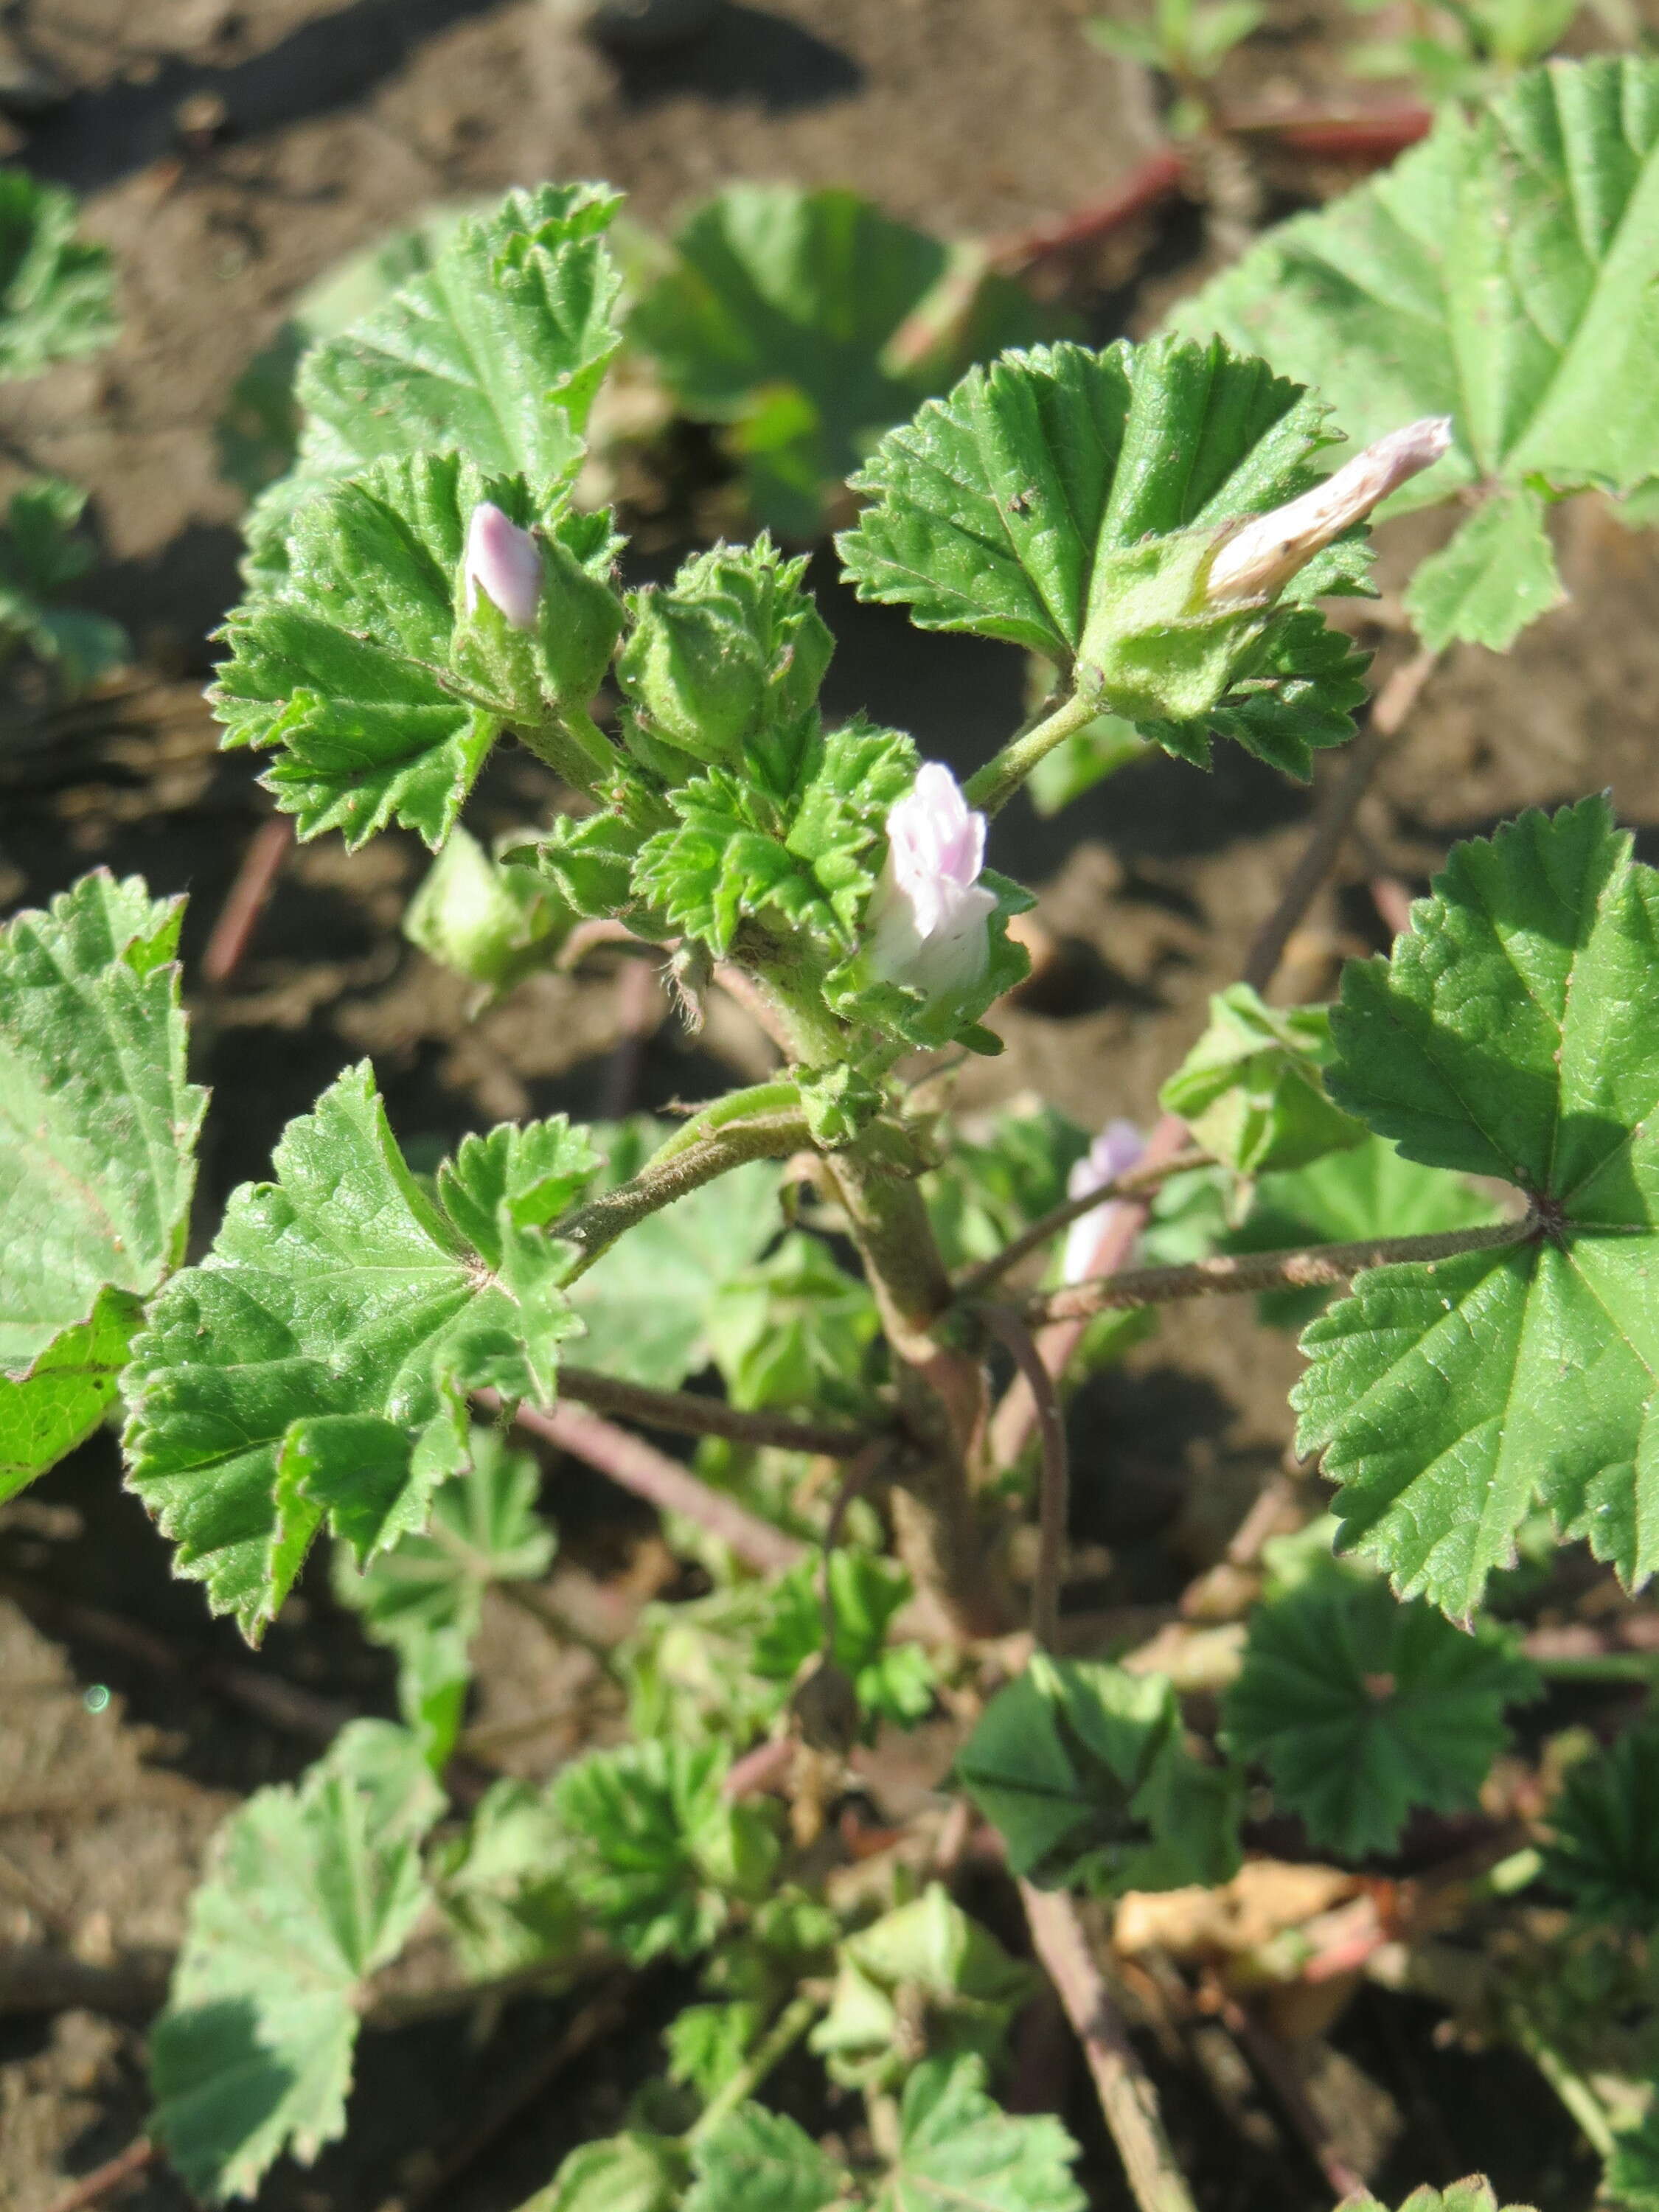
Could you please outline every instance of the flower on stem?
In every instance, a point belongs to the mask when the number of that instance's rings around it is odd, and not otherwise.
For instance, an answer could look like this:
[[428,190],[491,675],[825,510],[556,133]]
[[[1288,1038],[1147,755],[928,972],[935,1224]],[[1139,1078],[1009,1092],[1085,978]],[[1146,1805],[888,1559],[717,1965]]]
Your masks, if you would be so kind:
[[[1146,1145],[1139,1129],[1127,1119],[1116,1118],[1108,1122],[1084,1157],[1074,1164],[1068,1176],[1067,1196],[1075,1200],[1111,1184],[1137,1164]],[[1062,1257],[1062,1282],[1068,1286],[1087,1279],[1093,1269],[1095,1257],[1120,1201],[1107,1201],[1075,1219],[1068,1227]]]
[[1406,482],[1438,460],[1451,446],[1451,417],[1420,418],[1366,447],[1320,484],[1285,506],[1247,522],[1222,545],[1210,568],[1206,595],[1210,605],[1269,595],[1281,589],[1314,556]]
[[869,908],[869,967],[874,976],[933,995],[969,988],[983,975],[989,961],[988,918],[996,908],[995,896],[978,882],[983,862],[987,817],[969,806],[951,771],[940,763],[923,764],[910,793],[892,806],[886,824],[890,851]]
[[481,591],[489,599],[512,628],[528,631],[535,627],[543,581],[541,550],[532,533],[519,527],[494,503],[483,501],[473,508],[467,530],[463,570],[466,611],[476,611]]

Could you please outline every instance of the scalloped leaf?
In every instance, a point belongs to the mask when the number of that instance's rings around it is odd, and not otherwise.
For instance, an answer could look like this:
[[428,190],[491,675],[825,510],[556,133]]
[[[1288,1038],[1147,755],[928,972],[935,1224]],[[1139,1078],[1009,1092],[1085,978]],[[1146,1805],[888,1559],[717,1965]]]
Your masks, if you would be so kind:
[[1589,1919],[1643,1931],[1659,1928],[1659,1722],[1649,1718],[1627,1729],[1613,1744],[1572,1765],[1547,1815],[1552,1838],[1544,1856],[1545,1878],[1568,1894],[1579,1913]]
[[692,213],[675,236],[667,264],[629,315],[629,338],[653,356],[684,415],[723,425],[757,514],[797,540],[821,532],[826,494],[851,471],[878,437],[975,361],[1038,337],[1055,322],[1016,283],[988,272],[982,261],[893,219],[849,190],[744,184],[729,186]]
[[992,1698],[957,1760],[958,1783],[1005,1838],[1012,1871],[1051,1886],[1080,1884],[1116,1893],[1132,1888],[1153,1890],[1225,1881],[1237,1868],[1237,1776],[1199,1763],[1185,1747],[1174,1690],[1163,1675],[1133,1675],[1105,1663],[1055,1660],[1038,1652],[1022,1675]]
[[1302,1452],[1323,1451],[1327,1474],[1341,1485],[1342,1541],[1384,1566],[1402,1595],[1425,1595],[1456,1618],[1476,1607],[1491,1570],[1511,1559],[1516,1531],[1535,1503],[1635,1586],[1659,1564],[1659,1446],[1654,1417],[1659,1328],[1650,1278],[1659,1206],[1659,874],[1635,863],[1603,798],[1547,816],[1529,812],[1489,839],[1459,845],[1390,958],[1350,965],[1331,1024],[1338,1056],[1327,1078],[1334,1098],[1419,1162],[1513,1183],[1537,1208],[1545,1229],[1509,1246],[1366,1272],[1303,1339],[1312,1362],[1295,1395]]
[[214,1841],[205,1880],[194,1893],[167,2005],[151,2034],[155,2131],[185,2185],[213,2200],[254,2195],[261,2177],[284,2148],[304,2163],[342,2133],[366,1978],[398,1954],[428,1901],[419,1846],[444,1802],[411,1737],[385,1722],[352,1722],[298,1785],[263,1788],[231,1815]]
[[108,248],[77,235],[78,207],[70,192],[37,179],[22,167],[0,167],[0,380],[33,377],[57,362],[78,358],[103,349],[116,335],[112,257]]
[[900,2143],[891,2172],[875,2194],[873,2212],[1084,2212],[1088,2200],[1071,2173],[1080,2150],[1060,2121],[1048,2115],[1013,2116],[1000,2109],[986,2092],[986,2066],[975,2057],[925,2060],[906,2084],[900,2111]]
[[1311,1843],[1350,1857],[1392,1850],[1413,1807],[1449,1813],[1473,1808],[1493,1760],[1508,1741],[1504,1707],[1536,1695],[1540,1680],[1512,1635],[1488,1623],[1466,1635],[1421,1601],[1398,1602],[1383,1583],[1328,1566],[1252,1611],[1242,1670],[1222,1700],[1224,1738],[1231,1756],[1267,1766],[1279,1804],[1302,1817]]
[[[1234,521],[1273,509],[1320,481],[1316,458],[1334,441],[1325,406],[1297,385],[1224,346],[1166,339],[1137,349],[1121,343],[1099,354],[1069,343],[1004,356],[884,439],[853,485],[871,501],[856,527],[836,539],[842,562],[862,598],[908,605],[920,627],[1003,638],[1040,653],[1085,684],[1103,682],[1106,702],[1164,748],[1205,763],[1211,730],[1219,730],[1293,773],[1305,775],[1313,748],[1347,738],[1364,659],[1311,611],[1288,604],[1208,607],[1202,591],[1212,556]],[[1314,559],[1288,586],[1291,601],[1363,586],[1364,545],[1351,534]]]
[[1499,648],[1562,595],[1537,500],[1523,487],[1633,492],[1659,473],[1659,404],[1651,373],[1659,317],[1659,64],[1605,57],[1534,70],[1472,112],[1443,108],[1430,138],[1382,175],[1323,210],[1283,223],[1176,313],[1176,327],[1262,350],[1279,369],[1315,385],[1359,443],[1421,415],[1449,413],[1455,440],[1447,458],[1397,494],[1386,512],[1420,507],[1478,483],[1491,495],[1418,576],[1407,603],[1428,644],[1463,639]]
[[1244,1175],[1300,1166],[1363,1141],[1364,1127],[1330,1103],[1322,1073],[1330,1056],[1328,1016],[1323,1006],[1273,1008],[1249,985],[1237,984],[1211,998],[1209,1026],[1158,1094],[1162,1107],[1188,1121],[1197,1140],[1213,1156]]
[[363,1560],[426,1524],[434,1487],[469,1462],[468,1393],[489,1386],[508,1400],[552,1401],[557,1346],[580,1326],[558,1287],[566,1250],[543,1233],[597,1167],[583,1134],[558,1119],[469,1137],[440,1171],[435,1200],[410,1173],[392,1136],[367,1062],[341,1075],[309,1115],[290,1122],[274,1155],[277,1181],[239,1188],[207,1259],[177,1277],[154,1305],[127,1374],[129,1480],[176,1547],[175,1571],[205,1584],[214,1612],[233,1612],[251,1639],[276,1613],[324,1522]]
[[144,1303],[182,1260],[206,1092],[186,1080],[186,1030],[175,957],[183,900],[153,900],[137,877],[121,881],[100,870],[58,896],[48,910],[18,913],[0,933],[0,1499],[12,1495],[91,1433],[111,1405]]
[[[472,648],[474,626],[460,617],[459,580],[469,520],[479,501],[491,501],[522,527],[539,526],[551,559],[567,558],[592,586],[605,585],[616,547],[607,515],[579,515],[556,499],[538,500],[520,478],[487,477],[455,453],[385,462],[309,501],[296,517],[283,584],[237,610],[222,633],[232,650],[210,695],[229,746],[247,745],[277,755],[261,779],[305,839],[337,828],[352,849],[394,821],[417,831],[434,850],[448,835],[489,749],[509,722],[534,726],[554,712],[557,690],[545,666],[512,670],[517,686],[491,682]],[[538,659],[535,640],[522,640],[527,662]]]
[[323,340],[301,361],[295,390],[309,419],[301,441],[301,468],[339,470],[382,458],[455,450],[487,473],[520,473],[545,493],[570,477],[580,461],[587,411],[622,337],[615,315],[622,282],[602,238],[622,200],[602,185],[579,184],[512,191],[489,213],[462,217],[426,269],[344,336]]
[[60,592],[91,566],[93,550],[75,531],[88,501],[84,490],[59,478],[40,477],[27,481],[11,495],[0,534],[0,654],[18,642],[55,668],[63,693],[71,697],[131,657],[131,641],[122,625],[102,615],[61,604]]

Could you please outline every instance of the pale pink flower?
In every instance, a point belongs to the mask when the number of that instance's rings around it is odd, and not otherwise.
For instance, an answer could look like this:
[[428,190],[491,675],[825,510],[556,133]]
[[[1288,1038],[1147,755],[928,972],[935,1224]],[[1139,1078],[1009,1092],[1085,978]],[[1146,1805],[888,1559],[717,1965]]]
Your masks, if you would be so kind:
[[[1116,1118],[1108,1122],[1084,1157],[1074,1164],[1068,1176],[1067,1196],[1075,1200],[1109,1185],[1136,1164],[1144,1152],[1146,1141],[1138,1127],[1127,1119]],[[1067,1285],[1086,1279],[1094,1270],[1094,1258],[1121,1202],[1109,1200],[1079,1217],[1068,1228],[1062,1256],[1062,1279]]]
[[480,591],[491,601],[513,629],[527,631],[535,626],[543,578],[541,555],[533,535],[518,526],[495,504],[483,501],[473,508],[468,526],[463,571],[467,611],[477,610]]
[[887,819],[889,854],[870,905],[868,963],[873,975],[935,995],[970,988],[983,974],[989,959],[988,918],[997,906],[994,895],[980,884],[987,826],[984,814],[969,808],[950,769],[931,762],[921,766],[911,792],[894,805]]
[[1451,446],[1452,425],[1449,416],[1421,418],[1366,447],[1324,481],[1295,501],[1247,523],[1223,544],[1209,570],[1206,597],[1211,605],[1271,594],[1279,590],[1318,552],[1406,482],[1438,460]]

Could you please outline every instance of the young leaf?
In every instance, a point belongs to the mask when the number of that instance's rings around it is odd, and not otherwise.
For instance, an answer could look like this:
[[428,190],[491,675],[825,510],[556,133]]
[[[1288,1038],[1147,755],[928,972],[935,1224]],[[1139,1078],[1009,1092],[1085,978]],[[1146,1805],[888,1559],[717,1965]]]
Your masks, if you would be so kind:
[[448,835],[489,748],[508,723],[534,730],[556,721],[556,686],[537,635],[520,638],[525,666],[481,665],[460,604],[459,573],[472,509],[488,500],[520,526],[540,526],[545,564],[565,559],[594,587],[605,590],[616,546],[607,516],[579,514],[558,500],[536,498],[520,478],[487,477],[453,453],[382,463],[307,501],[295,520],[285,583],[240,608],[222,633],[232,649],[210,696],[229,745],[277,752],[263,780],[306,838],[338,828],[352,848],[394,820],[417,831],[434,850]]
[[891,2091],[903,2081],[921,2047],[937,2056],[975,2055],[988,2059],[1000,2053],[1014,2014],[1032,1992],[1031,1970],[1011,1959],[992,1935],[956,1905],[942,1885],[934,1881],[919,1898],[890,1911],[839,1945],[837,1974],[829,2011],[810,2036],[811,2048],[826,2057],[833,2079],[866,2089]]
[[750,2102],[738,2107],[710,2131],[694,2139],[692,2154],[696,2179],[684,2203],[683,2212],[834,2212],[848,2205],[845,2173],[793,2120]]
[[[1302,1169],[1266,1175],[1255,1182],[1245,1220],[1218,1240],[1222,1249],[1241,1253],[1280,1250],[1322,1243],[1443,1232],[1494,1220],[1496,1209],[1461,1176],[1410,1160],[1384,1138],[1368,1135],[1347,1150],[1326,1155]],[[1302,1328],[1329,1303],[1330,1292],[1316,1288],[1265,1293],[1257,1301],[1262,1320],[1278,1328]]]
[[77,358],[104,348],[115,336],[112,255],[108,248],[76,236],[77,207],[71,195],[62,188],[37,179],[21,167],[0,168],[0,380],[33,377],[56,362]]
[[1023,1674],[993,1698],[957,1760],[958,1783],[1006,1839],[1012,1871],[1049,1885],[1076,1882],[1112,1893],[1225,1881],[1237,1868],[1237,1776],[1200,1763],[1186,1747],[1174,1691],[1164,1676],[1132,1674],[1104,1663],[1056,1661],[1039,1652]]
[[[1443,2191],[1426,2186],[1417,2188],[1402,2202],[1398,2212],[1498,2212],[1497,2198],[1491,2184],[1484,2176],[1477,2175],[1449,2185]],[[1354,2194],[1346,2200],[1341,2212],[1385,2212],[1385,2209],[1370,2195]],[[1504,2212],[1531,2212],[1529,2206],[1504,2207]]]
[[924,1184],[931,1220],[948,1266],[954,1268],[992,1257],[1037,1218],[1065,1200],[1070,1172],[1089,1151],[1090,1133],[1052,1105],[1034,1102],[1000,1113],[987,1125],[951,1126],[939,1166],[929,1173]]
[[253,2194],[262,2176],[284,2148],[306,2163],[342,2131],[365,1979],[398,1954],[427,1901],[418,1846],[443,1803],[413,1740],[383,1722],[350,1723],[299,1785],[261,1789],[229,1818],[216,1840],[206,1880],[195,1893],[167,2008],[152,2033],[155,2131],[186,2186],[215,2200]]
[[275,1614],[324,1521],[365,1560],[426,1523],[434,1489],[469,1460],[468,1392],[489,1385],[509,1400],[551,1401],[557,1345],[578,1326],[557,1286],[565,1250],[543,1234],[596,1165],[582,1135],[560,1119],[467,1138],[440,1172],[436,1200],[412,1176],[392,1136],[367,1063],[342,1075],[310,1114],[290,1123],[275,1154],[277,1181],[240,1188],[207,1260],[173,1279],[133,1346],[127,1447],[131,1483],[177,1548],[176,1571],[205,1583],[214,1611],[234,1611],[251,1638]]
[[437,1898],[467,1973],[483,1980],[574,1955],[584,1932],[583,1917],[564,1871],[569,1846],[544,1791],[518,1780],[501,1779],[485,1792],[464,1836],[440,1847],[432,1864]]
[[732,1402],[741,1407],[865,1406],[869,1401],[865,1358],[879,1326],[867,1285],[840,1267],[820,1239],[797,1231],[787,1234],[771,1254],[722,1283],[708,1306],[707,1326],[711,1349]]
[[0,528],[0,663],[20,644],[57,668],[64,692],[72,696],[130,657],[131,642],[122,627],[110,618],[59,603],[61,589],[84,573],[93,559],[91,550],[74,532],[86,505],[86,493],[59,478],[36,478],[24,483],[10,496],[5,526]]
[[876,2194],[874,2212],[1084,2212],[1088,2201],[1070,2172],[1080,2151],[1060,2121],[1048,2115],[1011,2117],[986,2094],[984,2061],[968,2057],[929,2058],[915,2069],[906,2084],[901,2107],[899,2150],[891,2172]]
[[491,213],[461,219],[428,269],[415,276],[391,301],[343,336],[323,341],[301,363],[296,393],[309,418],[301,442],[301,467],[338,471],[382,458],[454,451],[489,474],[520,473],[544,494],[573,475],[583,452],[582,433],[596,392],[621,337],[614,316],[621,282],[602,238],[621,201],[600,185],[547,185],[508,194]]
[[508,1449],[495,1432],[475,1426],[470,1443],[470,1465],[436,1491],[427,1534],[409,1534],[359,1570],[346,1545],[337,1548],[334,1563],[335,1595],[360,1615],[367,1635],[398,1655],[400,1705],[407,1723],[423,1735],[434,1768],[441,1768],[453,1747],[470,1672],[467,1650],[479,1624],[484,1593],[492,1583],[538,1578],[544,1573],[554,1552],[554,1535],[535,1510],[540,1477],[533,1458]]
[[735,2077],[766,2024],[765,2008],[753,1999],[741,1998],[727,2002],[687,2005],[662,2031],[671,2081],[690,2087],[705,2104]]
[[1251,1616],[1243,1669],[1222,1701],[1225,1741],[1232,1757],[1267,1765],[1279,1803],[1303,1818],[1310,1841],[1348,1858],[1393,1849],[1409,1812],[1417,1806],[1449,1814],[1472,1807],[1494,1759],[1507,1742],[1504,1707],[1537,1694],[1537,1672],[1520,1656],[1513,1638],[1489,1625],[1466,1635],[1421,1601],[1398,1602],[1383,1583],[1332,1566],[1256,1607]]
[[0,932],[0,1500],[13,1494],[90,1434],[110,1406],[143,1304],[182,1259],[205,1092],[186,1081],[186,1033],[175,958],[183,902],[151,899],[138,878],[118,881],[101,870],[84,878],[44,911],[20,912]]
[[[861,598],[908,604],[920,626],[1004,638],[1041,653],[1085,686],[1103,686],[1107,702],[1152,740],[1204,765],[1210,729],[1218,728],[1292,774],[1308,775],[1313,749],[1348,737],[1364,660],[1308,609],[1257,599],[1211,607],[1203,596],[1209,565],[1231,523],[1273,509],[1320,481],[1313,459],[1333,442],[1323,407],[1297,386],[1224,347],[1164,340],[1137,349],[1121,343],[1099,355],[1068,344],[1005,356],[884,439],[854,484],[871,499],[858,526],[836,543]],[[1291,600],[1357,586],[1361,549],[1340,539],[1291,580]]]
[[1508,1246],[1367,1272],[1303,1340],[1312,1362],[1296,1394],[1302,1451],[1324,1450],[1327,1473],[1340,1483],[1344,1543],[1377,1560],[1404,1595],[1424,1594],[1456,1618],[1477,1606],[1488,1573],[1511,1557],[1516,1530],[1535,1501],[1633,1584],[1659,1564],[1659,1474],[1650,1443],[1656,1346],[1647,1285],[1659,1176],[1651,1112],[1659,1090],[1659,997],[1652,949],[1659,921],[1659,876],[1633,862],[1603,798],[1547,817],[1530,812],[1490,839],[1460,845],[1389,959],[1351,965],[1332,1024],[1338,1057],[1327,1079],[1333,1096],[1414,1160],[1515,1183],[1532,1203],[1537,1226]]
[[1620,2130],[1614,2136],[1613,2151],[1604,2167],[1603,2196],[1628,2212],[1659,2212],[1659,2112],[1651,2108],[1639,2124]]
[[1659,473],[1659,417],[1650,375],[1659,245],[1650,211],[1659,191],[1659,64],[1601,57],[1532,72],[1474,113],[1446,106],[1430,138],[1382,176],[1324,210],[1282,224],[1177,312],[1177,326],[1263,350],[1279,370],[1315,385],[1357,441],[1430,412],[1451,415],[1455,441],[1448,457],[1395,497],[1394,512],[1425,505],[1478,483],[1492,495],[1416,580],[1409,603],[1427,643],[1463,639],[1498,647],[1562,595],[1531,483],[1560,493],[1595,488],[1628,493]]
[[641,1963],[665,1953],[684,1960],[708,1946],[724,1924],[731,1899],[758,1899],[772,1882],[779,1856],[775,1805],[726,1800],[720,1790],[729,1758],[721,1748],[649,1741],[589,1754],[563,1769],[552,1788],[554,1807],[572,1842],[568,1875],[575,1894],[603,1929],[633,1960]]
[[1611,1747],[1573,1766],[1548,1816],[1553,1837],[1545,1856],[1546,1878],[1569,1895],[1581,1916],[1645,1932],[1659,1925],[1659,1723],[1649,1719],[1628,1729]]
[[1159,1093],[1161,1105],[1188,1121],[1200,1145],[1243,1175],[1294,1168],[1362,1142],[1364,1127],[1333,1104],[1326,1093],[1321,1072],[1330,1057],[1328,1016],[1325,1007],[1269,1008],[1249,984],[1237,984],[1212,997],[1210,1026]]
[[[711,1355],[709,1315],[721,1285],[756,1262],[781,1227],[778,1169],[769,1161],[748,1163],[647,1217],[605,1252],[570,1288],[571,1304],[585,1326],[580,1360],[627,1379],[671,1389],[708,1364]],[[594,1129],[594,1141],[610,1159],[598,1188],[609,1188],[637,1171],[668,1131],[641,1119]]]
[[798,540],[820,533],[825,494],[848,474],[878,435],[974,362],[1041,335],[1043,314],[1018,285],[955,261],[945,244],[892,219],[848,190],[741,185],[728,187],[693,213],[673,241],[672,263],[642,295],[629,319],[629,337],[654,358],[684,415],[725,425],[757,516]]
[[[916,1644],[889,1644],[890,1626],[912,1595],[910,1577],[900,1566],[878,1556],[841,1547],[830,1553],[827,1571],[833,1626],[830,1658],[854,1685],[860,1708],[867,1717],[871,1735],[878,1722],[911,1726],[932,1708],[936,1675],[925,1648]],[[761,1679],[791,1684],[824,1647],[824,1629],[818,1562],[808,1559],[790,1571],[769,1590],[750,1645],[751,1668]]]
[[520,2212],[681,2212],[689,2167],[688,2154],[678,2139],[634,2130],[579,2146],[563,2162],[553,2182],[520,2208]]

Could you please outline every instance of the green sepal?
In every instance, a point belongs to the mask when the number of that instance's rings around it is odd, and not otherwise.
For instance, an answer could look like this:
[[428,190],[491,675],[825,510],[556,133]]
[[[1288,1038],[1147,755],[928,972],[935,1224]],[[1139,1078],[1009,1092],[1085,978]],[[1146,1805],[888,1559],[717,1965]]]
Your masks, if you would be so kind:
[[991,1057],[1002,1051],[1002,1040],[981,1025],[979,1018],[999,999],[1029,976],[1031,959],[1025,947],[1008,935],[1008,921],[1035,906],[1035,897],[1018,884],[988,867],[978,881],[995,896],[998,904],[988,918],[988,957],[980,979],[957,990],[930,997],[913,988],[870,975],[863,948],[830,969],[823,981],[825,1000],[832,1010],[851,1024],[873,1026],[921,1048],[937,1048],[956,1041]]
[[632,628],[617,664],[619,678],[643,734],[705,766],[723,766],[754,775],[769,799],[785,803],[795,788],[801,752],[811,735],[819,690],[834,642],[803,582],[807,556],[785,559],[764,532],[750,547],[719,545],[687,560],[670,586],[644,589],[630,597]]
[[552,714],[573,708],[583,714],[604,678],[624,622],[623,602],[611,581],[624,541],[614,530],[610,509],[591,514],[566,507],[532,530],[542,562],[542,584],[534,629],[525,630],[514,626],[483,591],[470,607],[461,570],[453,586],[456,618],[449,653],[449,667],[468,696],[489,707],[509,723],[533,732]]
[[554,958],[577,918],[543,875],[527,866],[503,864],[492,857],[463,826],[455,827],[404,912],[404,935],[436,961],[492,994],[500,994]]

